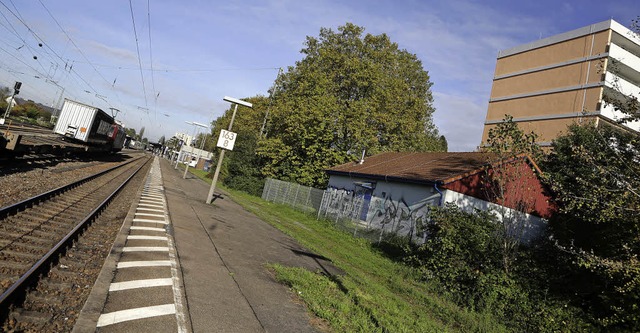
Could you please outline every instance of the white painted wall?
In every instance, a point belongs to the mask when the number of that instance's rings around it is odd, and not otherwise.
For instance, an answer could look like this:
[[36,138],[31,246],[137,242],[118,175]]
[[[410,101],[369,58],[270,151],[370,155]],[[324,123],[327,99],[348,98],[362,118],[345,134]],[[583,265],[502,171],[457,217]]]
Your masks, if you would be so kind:
[[541,235],[547,224],[546,220],[538,217],[503,206],[469,196],[465,195],[461,193],[449,190],[443,191],[444,197],[444,202],[448,203],[452,203],[461,208],[463,211],[471,213],[476,210],[489,211],[493,212],[500,221],[504,221],[510,227],[509,231],[511,235],[519,237],[526,243]]
[[424,227],[428,222],[428,215],[431,206],[448,203],[453,203],[467,212],[472,212],[476,209],[493,211],[500,220],[510,219],[514,221],[521,221],[523,224],[514,224],[510,231],[527,242],[542,233],[546,225],[546,221],[538,217],[469,196],[450,190],[441,190],[442,196],[433,186],[418,184],[391,182],[380,180],[376,181],[361,178],[331,175],[329,182],[329,189],[322,205],[330,215],[339,214],[354,216],[358,219],[361,205],[359,193],[363,189],[356,186],[355,182],[368,182],[375,183],[375,188],[367,211],[366,220],[360,223],[368,228],[380,229],[381,234],[391,232],[405,236],[411,234],[416,242],[421,244],[425,239]]

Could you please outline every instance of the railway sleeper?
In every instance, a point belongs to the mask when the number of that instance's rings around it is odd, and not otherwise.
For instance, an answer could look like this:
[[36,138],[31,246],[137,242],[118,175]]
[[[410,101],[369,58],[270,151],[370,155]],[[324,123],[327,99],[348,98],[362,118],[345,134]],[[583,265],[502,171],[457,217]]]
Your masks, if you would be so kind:
[[18,262],[4,261],[0,262],[0,273],[4,276],[12,276],[24,273],[25,272],[30,268],[31,268],[31,265],[29,264]]
[[2,237],[7,237],[7,239],[3,239],[3,241],[13,242],[18,238],[20,238],[35,242],[41,242],[43,243],[50,242],[52,233],[50,231],[37,229],[19,228],[13,228],[2,230]]
[[[20,233],[26,233],[37,228],[42,227],[47,227],[47,225],[43,223],[48,221],[48,219],[36,218],[19,216],[21,217],[13,218],[13,217],[4,221],[3,220],[2,229],[9,230],[13,229]],[[61,227],[58,225],[54,225],[53,227],[49,226],[49,229],[54,228]]]
[[90,202],[81,206],[69,206],[63,209],[58,209],[51,207],[47,207],[37,208],[29,211],[29,215],[35,217],[46,219],[49,219],[58,216],[65,216],[63,217],[78,215],[85,211],[87,206],[92,203]]
[[63,225],[53,225],[47,224],[47,220],[39,223],[32,223],[26,226],[18,226],[14,225],[9,228],[4,229],[10,231],[14,233],[18,233],[22,235],[29,235],[40,238],[46,239],[50,239],[52,235],[57,235],[61,234],[61,230],[65,230],[70,228],[72,226],[68,223]]
[[6,249],[1,251],[0,254],[0,260],[5,261],[3,260],[25,261],[34,262],[40,259],[42,257],[31,253],[17,252],[10,249]]
[[22,251],[25,253],[32,253],[41,256],[45,254],[49,251],[51,247],[46,245],[44,246],[40,245],[36,245],[23,242],[14,242],[9,249]]

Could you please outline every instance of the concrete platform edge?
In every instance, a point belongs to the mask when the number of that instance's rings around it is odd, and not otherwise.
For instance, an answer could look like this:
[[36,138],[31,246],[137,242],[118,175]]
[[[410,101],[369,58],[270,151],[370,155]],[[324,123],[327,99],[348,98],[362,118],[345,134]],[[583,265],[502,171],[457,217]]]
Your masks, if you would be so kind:
[[116,270],[116,266],[122,254],[122,249],[125,245],[130,228],[142,193],[146,183],[146,177],[136,194],[136,200],[133,201],[109,253],[98,276],[74,326],[72,333],[96,332],[96,325],[101,314],[108,295],[109,286],[113,280]]

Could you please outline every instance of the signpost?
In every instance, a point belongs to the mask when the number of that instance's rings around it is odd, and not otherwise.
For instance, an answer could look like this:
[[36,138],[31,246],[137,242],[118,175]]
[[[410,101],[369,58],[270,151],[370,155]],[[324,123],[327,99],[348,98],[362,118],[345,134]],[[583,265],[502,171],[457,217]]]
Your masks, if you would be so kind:
[[237,133],[232,132],[225,130],[221,130],[221,132],[217,143],[217,147],[218,147],[232,151],[234,146],[236,137],[237,137]]
[[223,99],[234,104],[234,110],[232,114],[231,120],[229,124],[228,130],[222,130],[218,141],[217,146],[222,148],[220,154],[215,172],[213,178],[211,186],[206,201],[207,205],[211,203],[213,199],[214,192],[221,167],[225,151],[227,150],[232,150],[234,144],[237,137],[236,133],[231,132],[233,124],[237,110],[238,104],[251,108],[252,108],[252,104],[248,102],[231,97],[225,96]]

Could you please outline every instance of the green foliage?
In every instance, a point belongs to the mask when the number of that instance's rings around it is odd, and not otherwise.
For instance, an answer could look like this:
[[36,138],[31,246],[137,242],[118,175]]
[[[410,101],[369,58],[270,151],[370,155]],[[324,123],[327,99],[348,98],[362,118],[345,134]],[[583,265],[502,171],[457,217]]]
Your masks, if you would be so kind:
[[536,144],[537,134],[533,132],[526,133],[518,127],[517,123],[513,122],[513,117],[506,114],[504,120],[489,130],[487,142],[485,144],[486,151],[498,154],[502,160],[503,159],[516,156],[520,154],[525,154],[537,161],[543,154],[541,148]]
[[376,325],[362,307],[357,306],[352,298],[343,292],[338,284],[330,279],[329,277],[311,272],[302,268],[294,268],[281,266],[276,264],[269,267],[275,271],[278,281],[289,285],[300,298],[303,299],[311,311],[321,318],[326,320],[335,332],[383,332],[381,328]]
[[125,134],[129,136],[135,140],[137,140],[136,130],[132,128],[125,128]]
[[560,212],[550,223],[551,230],[560,250],[570,258],[566,273],[571,282],[567,285],[576,296],[576,303],[581,305],[600,325],[608,330],[640,331],[640,264],[638,260],[640,248],[640,165],[637,160],[640,155],[640,139],[637,135],[606,125],[600,127],[572,125],[567,136],[558,138],[553,144],[554,149],[544,166],[548,181],[556,193]]
[[[542,149],[536,144],[537,136],[534,132],[526,133],[520,129],[511,116],[505,115],[503,121],[493,128],[489,130],[485,150],[494,155],[490,156],[494,165],[482,175],[484,185],[482,189],[487,200],[503,206],[516,207],[518,211],[530,213],[534,210],[539,188],[531,186],[530,183],[535,183],[537,175],[524,156],[528,156],[535,161],[542,157]],[[498,222],[501,227],[498,231],[502,234],[499,240],[502,256],[502,265],[505,272],[509,273],[513,264],[516,259],[521,248],[521,240],[526,229],[527,222],[522,214],[500,214],[504,216]]]
[[274,204],[239,192],[231,191],[232,198],[262,219],[295,238],[302,246],[325,258],[344,272],[337,275],[324,276],[298,269],[278,269],[278,278],[293,287],[316,314],[328,320],[335,332],[506,332],[505,328],[492,316],[462,309],[434,292],[433,282],[417,281],[412,268],[390,260],[377,251],[366,241],[336,229],[332,222],[316,220],[315,216],[307,215],[287,206]]
[[234,189],[243,191],[256,196],[261,196],[263,187],[265,182],[259,167],[260,162],[255,153],[256,143],[256,138],[255,133],[243,132],[238,132],[238,136],[233,151],[228,153],[225,158],[229,158],[226,167],[227,173],[224,179],[224,184]]
[[[425,243],[408,253],[405,261],[415,267],[423,280],[436,280],[450,298],[465,307],[481,313],[487,312],[501,320],[515,331],[549,332],[582,330],[587,327],[579,315],[580,311],[574,307],[570,307],[560,298],[547,296],[546,276],[539,274],[548,270],[540,266],[551,267],[537,261],[532,254],[533,250],[519,250],[513,263],[517,263],[508,274],[504,267],[503,254],[504,234],[495,216],[487,212],[479,211],[472,214],[464,212],[451,203],[442,208],[434,208],[431,214],[431,223],[428,227],[429,238]],[[539,255],[542,259],[554,251],[548,247],[544,247]]]
[[431,213],[430,218],[431,223],[427,226],[428,238],[426,242],[418,248],[415,254],[407,259],[416,266],[425,280],[433,278],[438,280],[447,292],[460,298],[457,300],[471,307],[475,307],[476,292],[481,282],[481,277],[501,271],[501,261],[499,255],[498,241],[494,238],[500,235],[496,218],[487,212],[479,211],[475,214],[469,214],[462,211],[453,204],[448,204],[443,208],[434,208]]
[[[232,129],[237,135],[233,151],[226,152],[219,178],[226,185],[234,189],[244,191],[253,195],[261,195],[264,184],[264,177],[262,171],[263,162],[256,154],[260,129],[268,108],[268,99],[259,96],[242,99],[253,103],[253,108],[238,106]],[[234,106],[232,104],[227,111],[212,124],[212,139],[206,143],[205,148],[218,153],[220,148],[214,148],[222,128],[228,130],[233,113]],[[211,168],[211,179],[215,169]]]
[[401,49],[384,34],[376,36],[369,34],[363,36],[364,28],[348,23],[336,31],[322,27],[319,38],[307,37],[306,46],[302,51],[305,58],[278,77],[274,91],[268,131],[268,139],[261,142],[257,151],[265,160],[264,175],[280,179],[295,181],[304,185],[322,187],[327,183],[324,169],[359,158],[364,149],[370,155],[385,151],[440,151],[446,148],[446,140],[440,137],[432,120],[433,109],[430,78],[415,55]]

